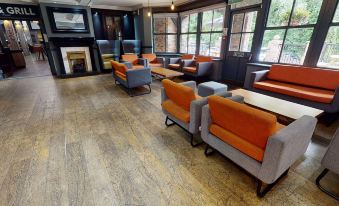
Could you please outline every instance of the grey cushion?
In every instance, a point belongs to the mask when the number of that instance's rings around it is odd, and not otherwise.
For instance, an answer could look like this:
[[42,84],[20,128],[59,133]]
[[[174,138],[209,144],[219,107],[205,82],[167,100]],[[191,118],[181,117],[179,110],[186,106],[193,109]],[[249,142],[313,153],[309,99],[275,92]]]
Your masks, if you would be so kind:
[[205,97],[208,96],[218,93],[227,91],[228,86],[227,85],[212,81],[208,82],[207,82],[199,84],[198,88],[198,92],[199,96]]

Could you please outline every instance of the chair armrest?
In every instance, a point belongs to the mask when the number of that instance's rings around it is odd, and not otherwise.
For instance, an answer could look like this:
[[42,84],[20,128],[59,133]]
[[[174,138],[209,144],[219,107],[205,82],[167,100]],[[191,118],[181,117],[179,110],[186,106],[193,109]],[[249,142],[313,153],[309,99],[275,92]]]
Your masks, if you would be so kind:
[[182,60],[183,67],[190,67],[195,66],[195,60]]
[[142,66],[148,67],[149,63],[147,59],[142,58],[138,58],[138,61],[137,61],[139,65],[144,65]]
[[151,70],[148,68],[144,68],[140,69],[131,69],[126,71],[126,75],[128,87],[131,88],[137,87],[139,86],[148,85],[152,83]]
[[199,131],[199,127],[201,126],[201,122],[202,110],[203,106],[207,105],[208,103],[208,99],[206,98],[200,98],[202,99],[198,99],[191,102],[190,107],[190,121],[189,132],[193,134],[197,134]]
[[200,62],[202,63],[197,63],[197,73],[199,76],[206,75],[210,73],[212,68],[213,68],[213,62]]
[[180,58],[169,58],[169,64],[179,64],[180,62]]
[[209,105],[205,105],[202,110],[201,125],[201,136],[204,142],[208,142],[209,136],[209,128],[212,123],[211,115],[210,114]]
[[332,139],[324,156],[321,162],[322,166],[336,173],[337,174],[339,174],[339,134],[339,128],[338,128],[335,133],[335,134]]
[[161,104],[167,100],[169,99],[166,94],[165,90],[162,86],[161,89]]
[[180,83],[181,84],[192,88],[194,92],[195,90],[196,92],[196,82],[194,81],[188,81]]
[[269,71],[270,70],[262,70],[260,71],[252,72],[250,78],[250,83],[249,81],[250,88],[252,88],[254,83],[257,82],[265,80]]
[[309,116],[303,116],[286,127],[282,129],[268,139],[261,168],[258,175],[259,179],[268,184],[272,183],[282,175],[285,171],[291,167],[291,165],[305,153],[315,129],[317,121],[317,119],[313,117]]

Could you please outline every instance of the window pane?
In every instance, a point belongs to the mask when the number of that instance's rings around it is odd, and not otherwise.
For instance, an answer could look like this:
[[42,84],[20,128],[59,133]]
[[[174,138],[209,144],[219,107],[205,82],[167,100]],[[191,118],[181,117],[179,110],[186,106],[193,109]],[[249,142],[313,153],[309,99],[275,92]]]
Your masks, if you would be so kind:
[[195,54],[196,52],[196,36],[195,34],[191,34],[189,35],[188,44],[188,53],[191,54]]
[[293,0],[272,0],[270,7],[268,19],[267,23],[267,27],[282,26],[287,26],[292,8],[293,4]]
[[197,31],[197,27],[198,15],[197,13],[193,14],[190,14],[189,27],[189,32],[195,32]]
[[166,18],[154,18],[154,33],[166,33]]
[[322,3],[322,0],[296,0],[294,9],[290,25],[298,25],[315,24],[317,21]]
[[253,39],[253,35],[255,34],[251,33],[243,33],[242,36],[241,40],[240,51],[245,52],[251,52],[252,45]]
[[334,22],[339,22],[339,4],[337,7],[333,21]]
[[242,14],[237,14],[233,15],[232,24],[231,34],[232,33],[238,33],[242,31],[242,27],[244,15],[244,13],[240,13]]
[[334,68],[339,69],[339,26],[331,26],[329,30],[327,36],[327,37],[324,43],[318,64],[318,66],[325,67]]
[[255,28],[256,21],[257,15],[257,11],[252,11],[254,12],[249,12],[245,14],[245,16],[243,28],[243,32],[254,32]]
[[177,33],[177,18],[167,18],[167,33]]
[[167,51],[165,52],[173,52],[173,53],[177,52],[177,36],[175,35],[168,35],[166,36],[167,40],[167,49],[166,49]]
[[239,49],[240,42],[241,36],[241,34],[231,34],[230,39],[229,47],[229,51],[238,51]]
[[206,34],[201,34],[200,39],[200,55],[208,56],[210,55],[210,51],[209,49],[211,40],[210,42],[210,35],[211,37],[210,33]]
[[189,16],[185,16],[181,17],[181,32],[183,33],[187,33],[188,31],[188,26]]
[[281,63],[298,64],[300,65],[303,64],[306,53],[308,49],[309,43],[313,32],[313,28],[296,28],[292,29],[288,29],[280,60]]
[[203,32],[207,32],[211,31],[212,27],[213,20],[212,22],[213,15],[213,10],[209,11],[203,12],[202,23],[202,30]]
[[222,9],[216,9],[214,10],[213,21],[213,29],[211,30],[216,31],[222,31],[224,27],[224,20],[225,12],[225,8],[220,8]]
[[166,45],[166,39],[165,41],[166,36],[164,35],[155,35],[154,37],[155,51],[158,52],[166,52],[165,43]]
[[187,53],[187,44],[188,46],[187,42],[187,39],[188,35],[186,34],[182,35],[180,37],[180,53]]
[[222,40],[222,33],[213,33],[211,34],[210,49],[210,56],[219,57],[220,57],[221,48]]
[[267,30],[265,31],[260,53],[259,58],[260,61],[269,62],[278,62],[280,53],[281,51],[283,40],[285,32],[285,29],[280,29],[278,30]]

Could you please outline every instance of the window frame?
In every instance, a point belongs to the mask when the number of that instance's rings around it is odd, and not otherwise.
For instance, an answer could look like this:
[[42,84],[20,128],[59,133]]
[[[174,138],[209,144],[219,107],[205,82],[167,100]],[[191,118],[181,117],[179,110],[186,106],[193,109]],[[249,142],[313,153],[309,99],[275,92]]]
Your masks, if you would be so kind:
[[[176,17],[168,16],[164,15],[164,16],[155,17],[155,16],[152,17],[153,23],[152,27],[153,31],[153,37],[154,53],[159,53],[159,54],[163,53],[174,54],[178,53],[178,46],[177,46],[179,41],[178,40],[178,34],[179,18],[177,15]],[[157,18],[161,18],[166,19],[165,33],[156,33],[155,26],[155,19]],[[155,37],[157,36],[165,36],[165,50],[164,52],[160,51],[156,51],[155,41]],[[167,49],[167,36],[174,36],[176,37],[176,41],[175,43],[176,47],[176,51],[174,52],[168,52]],[[168,21],[167,23],[168,18],[176,18],[176,21],[177,29],[176,33],[168,33]]]
[[[185,54],[181,52],[181,36],[183,35],[187,35],[187,39],[186,40],[187,44],[186,51],[187,54],[191,54],[187,51],[189,51],[189,35],[195,35],[196,37],[196,46],[194,55],[196,55],[198,48],[199,44],[198,46],[198,42],[197,44],[199,36],[198,38],[199,25],[199,12],[195,12],[193,13],[192,13],[184,15],[180,15],[180,26],[179,39],[178,44],[179,42],[179,48],[178,46],[179,51],[177,51],[181,54]],[[190,25],[191,15],[193,15],[196,14],[197,16],[197,26],[196,24],[197,30],[194,32],[190,32]],[[184,16],[188,16],[188,25],[187,32],[182,33],[182,20]]]

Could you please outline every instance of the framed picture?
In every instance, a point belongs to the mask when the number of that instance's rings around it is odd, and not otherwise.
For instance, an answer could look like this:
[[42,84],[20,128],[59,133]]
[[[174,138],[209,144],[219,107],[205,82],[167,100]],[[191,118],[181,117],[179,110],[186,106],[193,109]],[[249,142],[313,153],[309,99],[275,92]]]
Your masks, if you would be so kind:
[[86,9],[79,9],[65,8],[47,7],[48,14],[51,26],[53,32],[62,33],[89,33],[89,28],[88,24],[87,11]]

